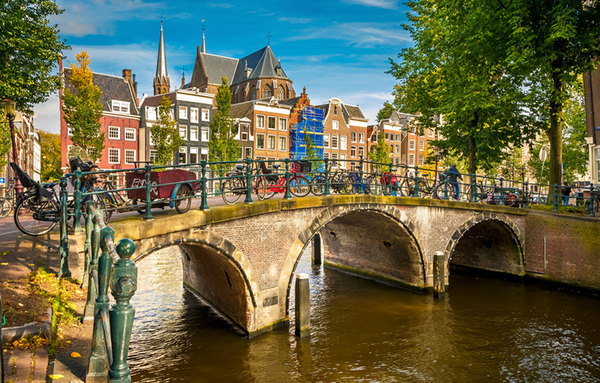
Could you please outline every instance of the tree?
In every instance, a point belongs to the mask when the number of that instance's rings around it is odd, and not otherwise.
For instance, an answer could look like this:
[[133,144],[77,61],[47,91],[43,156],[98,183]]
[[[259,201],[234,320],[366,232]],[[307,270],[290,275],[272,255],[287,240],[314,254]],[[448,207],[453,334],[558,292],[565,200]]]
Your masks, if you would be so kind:
[[[7,118],[3,118],[0,122],[0,168],[3,168],[8,162],[8,157],[7,155],[11,149],[12,145],[11,139],[9,122]],[[3,115],[5,117],[8,112],[7,110]]]
[[172,116],[171,111],[171,100],[167,96],[163,95],[162,99],[159,104],[159,113],[157,123],[151,126],[151,137],[156,151],[155,164],[161,166],[170,165],[173,161],[175,155],[184,142],[179,133],[176,122]]
[[533,111],[546,123],[545,130],[550,145],[549,166],[549,184],[561,184],[561,165],[563,161],[563,125],[566,104],[569,97],[569,85],[575,84],[580,74],[595,67],[594,61],[600,54],[600,45],[597,40],[600,35],[600,9],[595,2],[576,0],[558,0],[541,2],[526,0],[516,0],[508,2],[499,2],[498,12],[506,15],[506,26],[509,32],[505,37],[506,54],[511,64],[511,72],[520,78],[522,84],[526,84],[530,93],[537,101],[538,108]]
[[391,152],[391,146],[385,143],[383,133],[379,137],[378,144],[372,145],[370,151],[367,153],[369,160],[375,162],[374,168],[378,171],[382,170],[388,170],[387,165],[393,161],[390,156]]
[[52,133],[42,130],[37,130],[40,136],[41,152],[41,179],[42,181],[59,179],[63,174],[61,167],[61,149],[60,134],[56,133]]
[[[467,0],[462,2],[447,0],[408,1],[413,12],[409,16],[410,25],[403,26],[410,32],[415,45],[401,51],[398,64],[390,59],[392,68],[389,72],[399,80],[393,91],[395,97],[394,106],[408,113],[421,113],[418,119],[419,129],[437,129],[443,139],[432,143],[441,149],[443,155],[468,159],[468,173],[475,174],[479,168],[492,169],[507,155],[505,149],[511,145],[520,146],[532,138],[539,126],[527,111],[531,102],[522,84],[514,81],[507,71],[508,63],[504,53],[506,49],[502,39],[507,35],[506,16],[501,12],[497,12],[497,3]],[[437,124],[437,116],[444,116],[444,124]]]
[[63,58],[62,51],[71,48],[59,37],[57,25],[49,26],[49,17],[61,14],[65,11],[60,9],[53,0],[5,0],[0,5],[0,65],[0,99],[9,99],[17,102],[17,109],[30,114],[34,104],[45,102],[60,86],[60,75],[53,73],[56,64]]
[[[216,97],[216,111],[213,116],[211,124],[211,136],[208,144],[211,161],[234,161],[239,159],[241,149],[238,142],[234,138],[235,135],[233,131],[233,122],[230,116],[231,102],[231,93],[226,76],[222,78],[222,84],[218,89]],[[220,175],[225,171],[219,171]]]
[[69,77],[69,82],[76,92],[72,92],[69,88],[65,89],[62,97],[63,105],[62,109],[65,121],[69,127],[72,135],[70,138],[74,145],[76,145],[86,150],[94,162],[100,158],[105,145],[105,133],[101,131],[101,124],[100,120],[103,113],[103,106],[100,100],[102,92],[97,86],[93,85],[93,73],[89,67],[90,60],[86,51],[83,51],[76,55],[79,66],[71,64],[71,73]]
[[388,119],[393,111],[396,110],[393,105],[389,102],[385,101],[382,108],[379,111],[376,116],[376,119],[378,123],[384,119]]

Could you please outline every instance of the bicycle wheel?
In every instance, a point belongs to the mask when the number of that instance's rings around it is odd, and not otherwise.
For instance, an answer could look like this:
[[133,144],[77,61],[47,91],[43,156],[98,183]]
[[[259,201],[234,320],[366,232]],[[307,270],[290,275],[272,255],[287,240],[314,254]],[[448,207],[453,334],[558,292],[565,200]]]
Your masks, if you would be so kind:
[[314,195],[319,196],[323,195],[325,192],[326,184],[326,180],[324,175],[317,175],[312,179],[311,190]]
[[290,180],[290,190],[291,194],[297,197],[304,197],[309,194],[311,190],[311,186],[309,181],[305,177],[301,175],[294,175]]
[[367,180],[367,182],[369,194],[375,195],[379,195],[383,194],[383,188],[377,177],[371,177],[371,178]]
[[12,203],[9,199],[5,198],[1,198],[3,199],[0,199],[0,217],[3,218],[8,216],[12,210]]
[[14,216],[15,223],[19,230],[28,235],[37,236],[49,233],[56,225],[60,218],[60,208],[58,202],[53,199],[41,202],[37,196],[30,196],[21,200],[15,209]]
[[276,187],[276,183],[272,181],[269,181],[268,177],[261,177],[258,182],[256,189],[256,194],[259,200],[269,199],[274,196],[275,192],[273,187]]
[[352,177],[348,176],[341,176],[338,180],[338,189],[340,194],[351,194],[353,190],[354,180]]
[[182,184],[177,191],[176,196],[176,200],[174,204],[177,212],[181,214],[186,212],[190,209],[191,203],[191,197],[193,194],[191,187],[187,184]]
[[221,185],[221,194],[223,201],[227,204],[235,204],[240,198],[243,192],[243,187],[242,183],[239,179],[235,178],[229,178],[231,179],[224,180]]
[[430,197],[432,193],[432,189],[428,184],[426,180],[420,179],[418,184],[419,186],[418,193],[418,197],[421,198],[430,198]]

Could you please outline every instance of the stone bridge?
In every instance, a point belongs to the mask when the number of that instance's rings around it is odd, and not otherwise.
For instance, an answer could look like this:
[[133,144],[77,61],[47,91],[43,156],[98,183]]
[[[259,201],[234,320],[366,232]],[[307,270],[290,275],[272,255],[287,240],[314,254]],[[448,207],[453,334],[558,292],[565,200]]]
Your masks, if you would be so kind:
[[582,288],[600,290],[599,221],[594,219],[497,206],[438,200],[362,195],[342,196],[337,195],[287,200],[269,200],[246,205],[221,206],[205,211],[192,211],[182,215],[168,214],[156,215],[153,221],[130,218],[112,224],[118,239],[126,237],[136,241],[136,261],[166,246],[180,246],[185,286],[201,296],[251,336],[287,323],[289,319],[289,298],[296,267],[304,249],[313,241],[321,243],[325,264],[350,273],[419,291],[427,291],[432,288],[433,254],[441,250],[453,266],[538,278]]

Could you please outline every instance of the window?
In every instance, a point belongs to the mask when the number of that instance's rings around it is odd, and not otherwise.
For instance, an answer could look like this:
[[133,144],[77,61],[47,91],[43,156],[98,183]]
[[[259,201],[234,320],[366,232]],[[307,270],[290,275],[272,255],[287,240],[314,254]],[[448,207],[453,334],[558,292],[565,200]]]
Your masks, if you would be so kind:
[[190,140],[197,141],[198,141],[199,138],[198,133],[198,126],[190,126]]
[[246,147],[245,149],[244,147],[245,153],[245,158],[252,158],[252,148],[250,147]]
[[202,121],[210,121],[210,113],[209,109],[202,109]]
[[279,86],[277,90],[277,98],[278,100],[282,100],[285,99],[284,92],[284,91],[283,87]]
[[179,128],[179,132],[182,139],[187,140],[187,126],[185,125],[180,125]]
[[396,141],[400,141],[400,135],[398,134],[396,134]]
[[155,163],[157,154],[157,150],[150,150],[150,156],[149,154],[150,160],[153,163]]
[[364,133],[359,133],[359,143],[364,143],[365,135]]
[[338,153],[332,153],[331,155],[331,159],[333,160],[337,160],[338,158]]
[[332,149],[338,149],[338,135],[332,135]]
[[198,108],[190,108],[190,121],[194,123],[198,123],[199,121],[199,112]]
[[280,136],[279,139],[279,151],[287,151],[287,137],[284,137]]
[[329,159],[330,157],[330,153],[328,152],[324,152],[323,154],[323,158],[325,158]]
[[154,146],[154,141],[152,137],[151,126],[151,125],[147,127],[148,129],[149,144],[152,146]]
[[287,119],[280,118],[279,121],[279,130],[283,131],[287,131]]
[[112,100],[111,103],[113,113],[114,112],[129,113],[129,107],[130,103],[128,102],[120,101],[116,100]]
[[109,151],[109,163],[112,164],[119,164],[120,162],[120,149],[109,148],[108,153]]
[[181,164],[186,164],[187,162],[187,147],[180,147],[179,150],[178,163]]
[[424,156],[423,154],[419,154],[419,166],[422,166],[424,163]]
[[267,144],[268,142],[267,150],[276,150],[276,136],[274,135],[268,135],[268,139]]
[[268,129],[276,129],[276,117],[269,116],[268,119]]
[[357,140],[357,133],[355,132],[351,132],[351,142],[355,143]]
[[359,157],[364,157],[364,147],[360,146],[362,147],[359,147]]
[[248,133],[246,132],[242,132],[241,135],[241,140],[246,141],[248,140]]
[[351,146],[350,155],[351,158],[356,158],[356,146]]
[[337,115],[338,113],[337,106],[334,106],[334,115]]
[[148,120],[157,120],[157,109],[154,107],[146,107],[146,116]]
[[267,85],[268,86],[265,86],[263,90],[263,94],[262,98],[267,98],[272,96],[272,91],[271,87]]
[[186,119],[188,118],[187,113],[188,110],[186,106],[180,106],[179,109],[179,118],[182,119]]
[[390,141],[393,142],[394,140],[394,134],[390,134]]
[[347,154],[343,153],[341,154],[340,155],[340,160],[343,160],[341,161],[340,162],[340,168],[345,169],[346,167],[346,161],[342,161],[345,160],[346,160],[346,155]]
[[251,89],[250,93],[251,99],[252,100],[256,100],[257,97],[256,92],[256,88],[254,85]]
[[327,134],[324,134],[323,137],[323,142],[324,148],[328,148],[330,147],[329,142],[329,137],[331,137]]
[[67,126],[68,134],[68,136],[72,136],[73,135],[72,130],[70,126]]
[[347,150],[347,136],[343,135],[340,138],[340,150]]
[[434,137],[434,133],[433,129],[428,129],[428,136],[430,137]]
[[415,156],[414,154],[409,154],[409,161],[408,165],[410,166],[414,166],[414,162]]
[[133,164],[136,160],[136,152],[135,150],[125,149],[125,163],[128,164]]
[[200,154],[200,160],[203,161],[208,161],[208,155],[209,153],[208,148],[200,148],[201,153]]
[[335,121],[334,119],[333,124],[333,129],[338,130],[339,130],[339,121]]
[[201,130],[201,141],[204,142],[208,142],[209,140],[209,128],[207,127],[202,127]]
[[108,131],[108,138],[111,139],[120,139],[120,127],[113,126],[109,126]]
[[273,168],[273,166],[275,163],[276,158],[274,157],[268,157],[267,160],[268,160],[267,167],[271,169]]
[[415,148],[415,140],[410,140],[409,143],[409,148],[410,150],[414,150]]
[[425,145],[425,141],[420,141],[419,144],[419,150],[422,151],[424,150]]
[[396,152],[394,153],[399,154],[400,154],[400,145],[396,145],[395,148],[396,146]]
[[134,128],[124,128],[125,132],[124,133],[126,142],[127,141],[135,141],[136,137],[136,129]]
[[259,128],[264,128],[265,126],[265,117],[258,114],[256,122],[256,127]]
[[372,138],[372,142],[377,143],[378,141],[378,134],[373,134]]
[[265,135],[263,134],[257,134],[256,137],[256,148],[259,149],[264,149],[265,147]]
[[196,147],[191,147],[190,150],[190,155],[189,157],[190,163],[198,163],[198,148]]

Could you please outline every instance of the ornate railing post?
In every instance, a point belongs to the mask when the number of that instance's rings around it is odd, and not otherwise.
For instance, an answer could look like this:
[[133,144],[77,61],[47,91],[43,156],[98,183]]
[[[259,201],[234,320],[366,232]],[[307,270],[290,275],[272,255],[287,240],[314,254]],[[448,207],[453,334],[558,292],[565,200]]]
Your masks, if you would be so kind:
[[252,204],[253,202],[251,197],[252,191],[252,161],[250,158],[246,158],[245,163],[246,161],[246,182],[247,184],[246,197],[244,202],[247,204]]
[[415,171],[415,184],[413,192],[413,196],[415,197],[419,197],[419,183],[418,170],[418,166],[416,166],[414,167]]
[[476,179],[476,174],[472,174],[471,177],[471,201],[477,203],[478,201],[478,194],[476,191],[476,185],[477,187]]
[[68,259],[69,249],[67,222],[68,218],[67,209],[67,181],[65,177],[62,177],[60,181],[60,220],[60,254],[61,260],[59,276],[60,278],[71,277],[71,273],[69,269]]
[[153,220],[153,217],[151,211],[152,202],[151,199],[151,191],[152,187],[151,180],[151,170],[152,168],[150,164],[146,164],[145,166],[146,194],[146,208],[144,214],[144,220]]
[[329,180],[330,179],[329,174],[329,158],[324,158],[324,162],[325,184],[325,188],[324,195],[328,196],[331,195],[330,189],[330,185]]
[[100,235],[101,231],[99,221],[103,215],[101,210],[96,209],[91,202],[87,203],[91,206],[88,210],[88,218],[93,224],[91,232],[87,232],[87,234],[90,238],[90,252],[89,279],[87,301],[84,311],[84,321],[94,320],[95,308],[95,304],[98,294],[99,289],[98,270],[98,262],[100,247]]
[[557,213],[558,211],[558,185],[556,184],[554,184],[554,201],[553,212]]
[[285,190],[284,199],[289,199],[291,198],[290,187],[290,172],[289,165],[290,161],[288,157],[285,160],[285,175],[286,179],[285,186]]
[[114,266],[113,271],[111,287],[111,292],[116,301],[109,311],[111,336],[113,353],[113,360],[109,372],[110,377],[112,378],[111,383],[131,383],[130,370],[127,363],[127,358],[135,311],[130,302],[137,288],[137,268],[131,258],[135,251],[135,244],[129,239],[125,238],[120,240],[116,246],[116,251],[119,256],[118,260]]
[[594,204],[595,200],[594,195],[594,190],[593,183],[590,183],[590,208],[589,206],[590,211],[589,216],[591,217],[595,217],[595,209]]
[[503,184],[503,178],[501,177],[499,178],[500,186],[500,205],[505,205],[504,189]]
[[74,210],[75,208],[74,214],[75,218],[74,227],[74,232],[82,232],[81,221],[81,204],[82,200],[81,183],[81,178],[82,174],[81,170],[77,169],[75,173],[76,177],[75,184],[75,193]]
[[444,179],[444,199],[448,200],[449,199],[448,194],[448,188],[449,178],[447,173],[446,176]]
[[363,156],[360,156],[359,165],[359,177],[360,185],[359,194],[365,194],[364,188],[363,175],[363,162],[364,164]]
[[524,199],[523,208],[528,209],[530,208],[528,198],[528,193],[529,185],[527,181],[525,181],[524,184],[524,189],[523,191],[524,195]]
[[201,203],[199,209],[202,210],[209,210],[209,207],[207,201],[207,186],[206,169],[207,163],[206,159],[201,161],[202,173],[202,190]]

